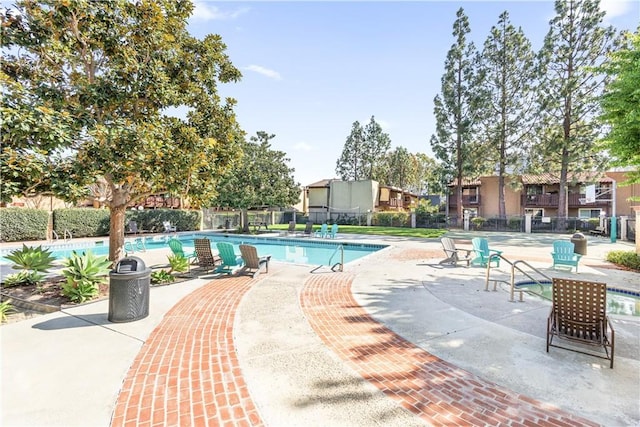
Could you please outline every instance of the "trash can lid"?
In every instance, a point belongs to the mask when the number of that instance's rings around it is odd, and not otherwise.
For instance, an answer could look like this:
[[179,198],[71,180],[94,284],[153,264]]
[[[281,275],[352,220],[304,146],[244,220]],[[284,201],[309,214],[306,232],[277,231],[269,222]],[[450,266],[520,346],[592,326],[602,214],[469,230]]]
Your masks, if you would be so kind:
[[573,234],[572,239],[585,239],[585,235],[582,233],[578,233],[580,232]]
[[126,257],[117,262],[112,272],[122,274],[135,272],[146,271],[146,266],[143,260],[138,257],[132,256],[130,257]]

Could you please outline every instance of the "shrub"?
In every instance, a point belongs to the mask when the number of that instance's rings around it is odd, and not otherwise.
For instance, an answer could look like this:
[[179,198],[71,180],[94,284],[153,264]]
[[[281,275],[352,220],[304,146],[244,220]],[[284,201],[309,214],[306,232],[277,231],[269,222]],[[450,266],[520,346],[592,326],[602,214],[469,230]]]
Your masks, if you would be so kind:
[[14,311],[14,309],[12,305],[7,301],[1,301],[0,304],[0,322],[2,322],[6,321],[7,317],[8,314]]
[[379,212],[374,214],[373,219],[373,224],[380,226],[393,226],[402,227],[407,226],[408,222],[409,214],[402,212]]
[[608,253],[606,258],[609,262],[626,267],[630,269],[635,270],[640,272],[640,255],[633,251],[612,251]]
[[7,287],[12,286],[37,284],[43,280],[47,271],[51,268],[55,259],[47,248],[43,250],[41,246],[35,247],[29,247],[23,244],[22,249],[13,250],[10,254],[6,255],[7,259],[13,262],[12,269],[22,269],[20,273],[7,275],[4,279],[4,283]]
[[475,216],[477,217],[471,218],[471,221],[474,225],[477,230],[481,229],[486,221],[487,221],[487,219],[479,216]]
[[106,281],[106,277],[109,272],[109,267],[111,263],[106,256],[95,256],[89,249],[85,254],[79,255],[74,251],[71,257],[63,261],[66,268],[61,271],[67,281],[63,286],[62,293],[72,301],[77,302],[82,302],[91,299],[97,295],[99,291],[98,285]]
[[19,208],[4,208],[0,210],[0,241],[6,242],[15,241],[38,240],[45,240],[47,237],[47,230],[49,218],[49,214],[46,210]]
[[182,231],[201,230],[202,212],[194,210],[160,209],[139,210],[130,210],[126,212],[125,224],[131,220],[136,221],[139,229],[144,230],[160,232],[164,230],[163,221],[170,221],[172,225],[175,225],[178,231]]
[[150,280],[152,284],[170,283],[175,281],[175,277],[165,270],[160,270],[158,271],[153,271],[150,276]]
[[23,248],[14,250],[5,257],[14,263],[12,267],[15,269],[30,270],[41,272],[47,272],[52,266],[55,259],[52,255],[49,249],[44,249],[40,246],[36,247],[29,247],[23,244]]
[[174,272],[183,272],[188,270],[189,266],[189,261],[186,257],[178,255],[169,255],[168,258],[170,269],[169,273]]
[[110,212],[106,209],[80,208],[71,208],[67,209],[58,209],[54,210],[54,230],[62,239],[66,230],[70,231],[74,238],[79,237],[85,237],[104,236],[109,234],[110,220]]

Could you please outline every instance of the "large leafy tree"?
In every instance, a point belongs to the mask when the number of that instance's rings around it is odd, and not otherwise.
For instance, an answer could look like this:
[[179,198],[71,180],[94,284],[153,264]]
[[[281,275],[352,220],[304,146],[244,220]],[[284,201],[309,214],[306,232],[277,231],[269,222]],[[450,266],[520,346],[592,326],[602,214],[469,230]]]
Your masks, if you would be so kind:
[[445,72],[441,79],[441,93],[434,98],[434,112],[436,120],[436,132],[430,139],[431,146],[436,156],[448,170],[447,174],[457,181],[456,191],[457,211],[458,220],[462,219],[462,186],[463,178],[474,175],[481,156],[473,156],[476,143],[474,129],[478,122],[478,106],[481,93],[476,89],[480,83],[478,72],[478,55],[474,44],[468,40],[468,35],[471,31],[467,17],[461,7],[457,12],[453,28],[453,34],[455,41],[448,52],[445,62]]
[[[190,0],[116,0],[105,2],[82,0],[19,0],[16,9],[7,10],[3,24],[2,82],[5,88],[2,106],[2,168],[4,197],[48,188],[67,198],[80,197],[76,190],[101,178],[109,188],[111,197],[106,203],[110,211],[110,258],[115,261],[123,255],[125,209],[127,205],[151,194],[164,191],[190,198],[194,206],[216,195],[216,179],[232,161],[242,134],[235,120],[232,100],[221,101],[217,92],[217,83],[237,81],[242,76],[225,54],[226,47],[218,35],[209,35],[200,40],[189,35],[185,23],[194,8]],[[161,113],[171,106],[192,107],[187,119],[168,117]]]
[[276,136],[259,130],[256,135],[251,137],[249,141],[243,143],[243,155],[221,178],[219,184],[220,191],[218,195],[211,203],[216,206],[238,209],[242,211],[244,228],[248,231],[247,210],[251,208],[276,207],[284,207],[296,204],[300,198],[300,186],[293,178],[294,169],[288,166],[289,160],[284,152],[272,149],[270,141]]
[[[601,100],[603,112],[601,119],[611,127],[604,141],[605,146],[614,158],[616,163],[621,166],[630,166],[634,169],[627,173],[628,179],[621,185],[640,183],[640,29],[634,33],[626,33],[624,41],[619,49],[611,53],[601,69],[613,78],[607,85]],[[640,196],[634,199],[640,200]]]
[[557,0],[555,4],[556,16],[552,19],[540,54],[545,73],[540,86],[541,106],[539,117],[540,130],[538,134],[540,139],[539,150],[540,167],[547,171],[556,173],[559,177],[558,228],[564,229],[564,220],[567,216],[567,190],[571,172],[575,177],[577,172],[602,168],[606,159],[597,152],[596,142],[601,132],[601,125],[596,119],[599,112],[598,100],[605,83],[605,76],[592,68],[600,65],[615,43],[615,32],[613,27],[602,27],[604,12],[599,10],[599,0]]
[[485,147],[484,153],[488,162],[494,165],[498,175],[498,204],[500,217],[506,217],[505,194],[505,180],[508,170],[516,171],[522,170],[524,155],[530,142],[534,118],[536,71],[534,55],[531,45],[520,28],[516,29],[510,22],[508,13],[504,11],[500,16],[497,25],[493,26],[483,48],[481,66],[484,77],[482,87],[478,89],[484,91],[482,110],[483,119],[482,124]]
[[343,181],[352,180],[381,179],[376,174],[387,152],[390,148],[391,141],[389,135],[383,131],[381,126],[375,120],[374,116],[372,116],[369,123],[363,127],[358,121],[353,123],[350,135],[347,138],[340,157],[336,163],[336,172]]

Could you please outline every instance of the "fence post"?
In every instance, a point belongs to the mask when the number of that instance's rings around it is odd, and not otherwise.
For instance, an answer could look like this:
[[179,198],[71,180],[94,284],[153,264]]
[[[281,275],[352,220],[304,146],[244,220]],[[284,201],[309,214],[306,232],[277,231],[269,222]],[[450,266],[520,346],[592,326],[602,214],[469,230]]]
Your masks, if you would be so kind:
[[621,236],[621,240],[626,242],[627,238],[627,224],[628,216],[621,216],[620,219],[620,225],[621,231],[620,229]]
[[525,233],[532,233],[532,215],[530,214],[526,214],[525,217]]
[[411,215],[411,228],[416,228],[416,216],[415,212],[412,212]]

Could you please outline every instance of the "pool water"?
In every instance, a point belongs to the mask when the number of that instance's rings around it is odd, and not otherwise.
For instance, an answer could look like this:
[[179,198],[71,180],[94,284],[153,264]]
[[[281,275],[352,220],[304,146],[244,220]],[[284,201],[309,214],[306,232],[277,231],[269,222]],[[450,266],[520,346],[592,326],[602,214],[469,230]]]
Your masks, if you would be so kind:
[[[186,252],[193,251],[195,238],[207,238],[211,240],[211,248],[215,251],[216,242],[223,241],[233,244],[238,254],[240,244],[248,244],[256,246],[259,256],[271,255],[273,260],[301,264],[332,266],[341,261],[342,253],[338,248],[342,246],[344,250],[344,264],[356,260],[386,247],[385,245],[350,243],[331,240],[320,240],[305,238],[259,237],[240,236],[206,232],[202,233],[182,234],[177,236],[182,243]],[[43,244],[43,248],[48,247],[56,259],[62,259],[70,257],[73,251],[81,253],[89,249],[96,255],[108,255],[109,251],[108,245],[101,241],[89,242],[62,243],[47,246]],[[125,249],[131,256],[144,250],[149,251],[168,248],[169,235],[149,236],[125,239]],[[1,256],[8,254],[12,250],[2,250]],[[6,259],[2,257],[2,263],[9,263]]]
[[[607,313],[610,314],[634,316],[640,317],[640,293],[628,290],[612,288],[607,286]],[[550,301],[552,298],[552,283],[546,280],[538,282],[527,281],[516,283],[518,289],[526,288],[527,292]]]

